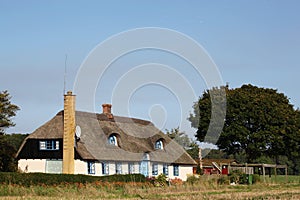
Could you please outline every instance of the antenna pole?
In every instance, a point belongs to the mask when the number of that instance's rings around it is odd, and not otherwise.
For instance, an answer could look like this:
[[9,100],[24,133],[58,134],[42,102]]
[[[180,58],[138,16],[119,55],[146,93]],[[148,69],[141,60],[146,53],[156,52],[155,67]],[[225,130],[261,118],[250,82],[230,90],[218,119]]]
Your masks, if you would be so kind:
[[65,65],[64,78],[64,85],[63,96],[65,94],[66,90],[66,81],[67,67],[67,53],[65,56]]

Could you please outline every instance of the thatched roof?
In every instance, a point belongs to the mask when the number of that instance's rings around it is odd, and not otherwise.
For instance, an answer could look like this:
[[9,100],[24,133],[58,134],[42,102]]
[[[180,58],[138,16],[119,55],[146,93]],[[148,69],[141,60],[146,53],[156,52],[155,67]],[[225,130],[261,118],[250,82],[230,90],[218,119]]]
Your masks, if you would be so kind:
[[[183,148],[158,129],[149,121],[125,117],[113,116],[113,119],[108,118],[106,114],[99,114],[76,111],[76,125],[80,126],[81,130],[81,136],[79,141],[77,141],[76,152],[80,155],[82,159],[88,160],[113,161],[141,161],[145,153],[149,153],[150,160],[155,162],[184,164],[195,165],[196,163],[186,152]],[[63,135],[63,111],[61,111],[52,119],[40,127],[27,137],[22,146],[26,143],[26,140],[35,139],[62,139]],[[118,141],[118,146],[108,144],[108,138],[112,133],[116,134]],[[164,142],[164,150],[156,150],[154,147],[155,142],[160,139]]]

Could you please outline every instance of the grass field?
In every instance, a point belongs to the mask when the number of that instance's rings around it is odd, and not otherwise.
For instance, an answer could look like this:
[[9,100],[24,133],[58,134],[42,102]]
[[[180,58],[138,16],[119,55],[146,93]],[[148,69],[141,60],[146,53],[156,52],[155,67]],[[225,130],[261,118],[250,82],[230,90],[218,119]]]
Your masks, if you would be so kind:
[[10,184],[4,184],[0,185],[0,199],[82,199],[191,199],[189,200],[198,199],[281,199],[300,199],[300,176],[289,176],[288,183],[283,183],[286,177],[282,176],[277,176],[277,181],[281,183],[274,183],[272,179],[268,180],[269,182],[265,183],[261,182],[253,185],[218,185],[215,178],[202,178],[198,181],[192,184],[187,183],[162,187],[156,187],[148,183],[136,183],[132,182],[128,183],[117,182],[113,183],[103,182],[99,182],[83,184],[82,183],[68,184],[62,184],[50,186],[42,185],[29,187]]

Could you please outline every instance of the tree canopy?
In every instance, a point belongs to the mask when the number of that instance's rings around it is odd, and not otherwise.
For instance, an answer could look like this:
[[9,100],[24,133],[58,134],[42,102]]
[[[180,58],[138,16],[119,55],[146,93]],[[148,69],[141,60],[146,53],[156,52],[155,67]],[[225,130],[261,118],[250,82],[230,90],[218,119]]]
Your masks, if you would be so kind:
[[[287,97],[283,93],[279,93],[277,90],[266,88],[260,88],[249,84],[235,89],[230,89],[225,86],[226,96],[226,116],[224,119],[224,126],[216,143],[219,148],[228,154],[245,154],[247,162],[251,162],[262,156],[270,156],[276,160],[283,155],[295,160],[299,158],[300,142],[299,143],[300,133],[299,128],[300,117],[299,110],[295,110]],[[201,143],[205,139],[213,143],[215,142],[217,138],[206,138],[211,116],[211,90],[206,90],[194,106],[194,114],[191,114],[189,118],[193,127],[198,128],[196,136]],[[212,90],[219,90],[215,88]]]
[[167,128],[166,133],[167,135],[176,142],[184,148],[187,152],[193,159],[197,159],[199,155],[199,148],[198,144],[194,141],[190,139],[186,133],[182,131],[180,131],[179,127],[168,130]]
[[16,113],[19,109],[19,107],[18,106],[11,103],[10,101],[11,97],[8,92],[8,91],[4,90],[6,91],[0,92],[0,135],[3,135],[5,132],[5,128],[7,128],[16,125],[12,122],[11,118],[16,115]]

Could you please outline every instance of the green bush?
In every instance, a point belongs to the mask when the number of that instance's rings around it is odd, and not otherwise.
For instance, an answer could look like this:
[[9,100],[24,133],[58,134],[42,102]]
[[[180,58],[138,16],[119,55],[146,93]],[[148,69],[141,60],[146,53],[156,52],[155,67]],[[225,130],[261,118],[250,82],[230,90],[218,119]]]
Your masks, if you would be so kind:
[[239,179],[243,179],[242,175],[243,176],[242,172],[238,170],[235,170],[233,171],[229,174],[229,177],[230,183],[233,183],[238,184],[242,182],[240,182],[241,180]]
[[221,176],[217,179],[217,183],[220,185],[228,184],[229,183],[229,179],[228,176]]
[[199,179],[199,178],[193,175],[194,176],[189,176],[186,181],[188,183],[192,185],[193,185],[200,180]]
[[257,174],[256,174],[251,175],[253,176],[252,180],[253,184],[260,182],[260,176]]
[[167,179],[166,175],[162,174],[159,175],[155,178],[154,185],[157,186],[163,187],[167,185]]
[[56,174],[34,173],[25,173],[5,172],[0,172],[0,184],[15,184],[24,186],[39,185],[55,185],[63,183],[90,183],[98,181],[109,182],[145,182],[146,180],[144,176],[140,174],[121,175],[101,176],[103,177],[97,176],[80,175],[60,174]]

